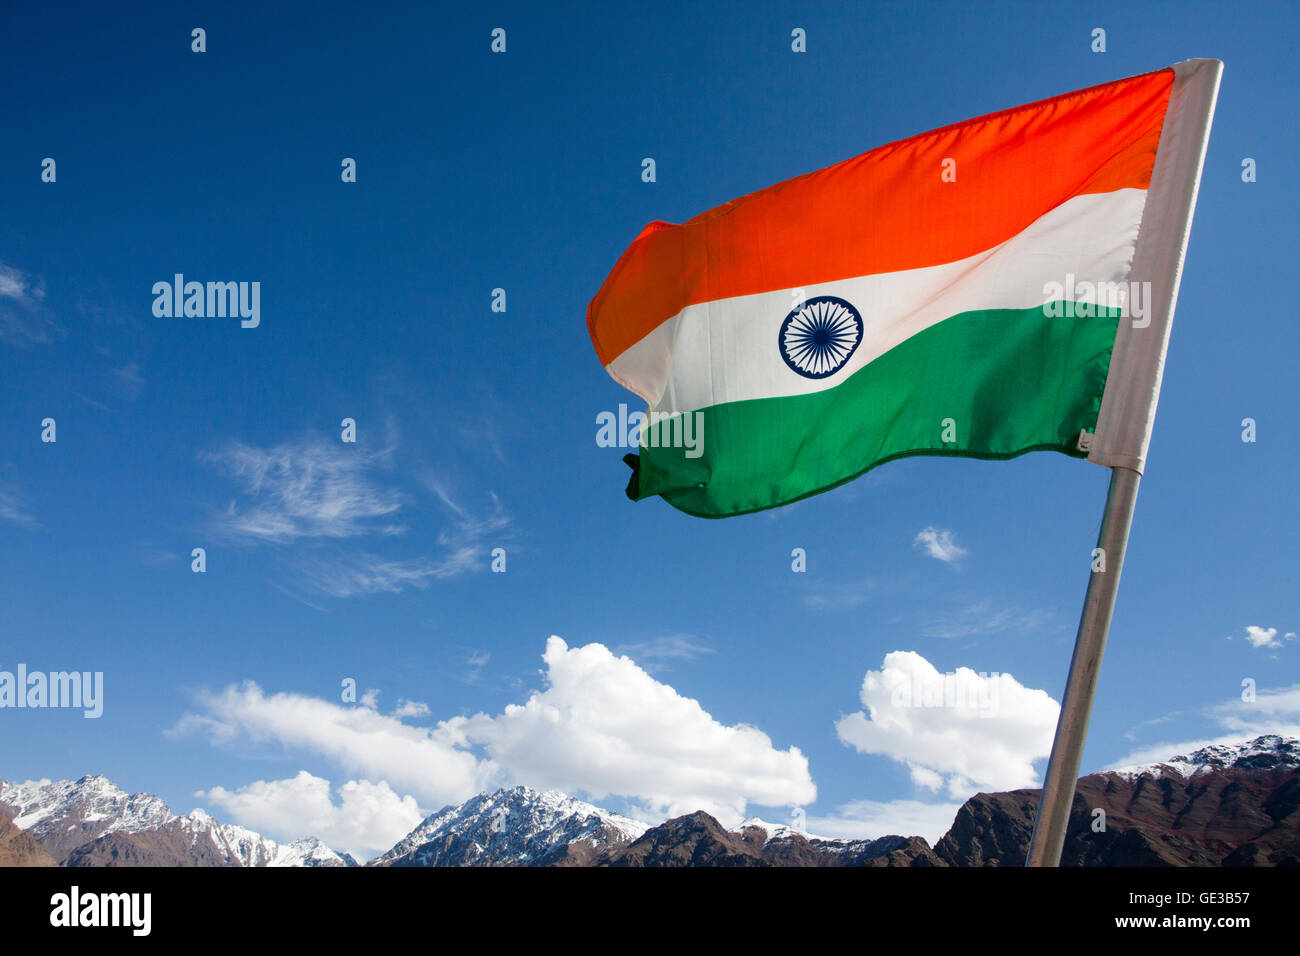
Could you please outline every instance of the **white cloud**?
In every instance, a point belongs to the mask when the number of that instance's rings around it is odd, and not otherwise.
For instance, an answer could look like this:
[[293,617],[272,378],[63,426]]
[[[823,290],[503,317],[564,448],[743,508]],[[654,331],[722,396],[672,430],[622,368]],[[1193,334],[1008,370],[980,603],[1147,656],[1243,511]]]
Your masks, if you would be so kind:
[[1278,631],[1276,627],[1263,627],[1252,625],[1245,626],[1246,639],[1253,648],[1267,648],[1274,649],[1282,647],[1282,641],[1277,639]]
[[922,836],[932,846],[950,829],[961,803],[928,803],[914,800],[872,801],[863,800],[843,805],[829,816],[808,816],[807,831],[817,836],[840,839],[876,839],[885,835]]
[[452,721],[468,738],[483,744],[488,754],[523,783],[570,792],[585,791],[597,800],[613,794],[638,800],[651,812],[671,815],[703,809],[726,821],[738,822],[750,801],[768,806],[797,805],[814,801],[816,793],[804,755],[795,747],[778,751],[764,732],[745,724],[727,726],[714,719],[697,701],[680,696],[672,687],[655,680],[628,657],[617,657],[600,643],[570,649],[560,637],[550,637],[545,654],[547,690],[534,692],[524,705],[509,705],[500,716],[477,715]]
[[6,299],[24,305],[30,305],[44,298],[44,291],[38,287],[33,287],[28,276],[17,269],[0,264],[0,299]]
[[886,655],[880,671],[867,671],[859,694],[866,710],[841,717],[835,727],[842,742],[863,753],[887,756],[907,766],[915,783],[932,790],[938,789],[936,778],[941,779],[951,797],[967,797],[978,788],[1001,790],[1038,785],[1033,762],[1048,755],[1060,706],[1044,691],[1024,687],[1008,674],[982,675],[964,667],[949,675],[940,674],[925,658],[915,652],[895,651]]
[[749,802],[770,806],[806,805],[817,798],[806,759],[796,747],[778,751],[764,732],[746,724],[720,724],[694,700],[657,681],[629,658],[616,656],[597,643],[571,649],[559,637],[551,637],[544,652],[546,690],[534,691],[523,705],[508,705],[501,714],[451,718],[430,729],[404,724],[401,713],[384,716],[371,706],[350,706],[290,693],[267,694],[252,682],[197,696],[197,712],[185,716],[170,733],[204,732],[227,746],[246,739],[321,754],[353,774],[388,783],[398,792],[413,794],[425,807],[462,801],[478,791],[513,782],[588,794],[595,800],[614,795],[639,803],[653,813],[670,815],[704,809],[731,823],[740,820]]
[[413,717],[424,717],[429,716],[431,710],[428,704],[420,701],[413,701],[399,698],[397,706],[391,715],[398,718]]
[[386,782],[348,781],[338,789],[339,803],[334,802],[329,781],[301,770],[294,778],[269,781],[258,780],[232,791],[219,786],[196,794],[223,811],[238,824],[263,833],[281,842],[291,842],[304,836],[315,836],[333,849],[345,851],[362,858],[386,851],[418,825],[424,817],[412,796],[399,796]]
[[423,806],[440,806],[460,802],[492,784],[498,771],[490,762],[481,761],[460,746],[460,737],[441,724],[431,729],[407,725],[398,717],[380,714],[374,708],[374,697],[367,698],[369,706],[348,706],[293,693],[266,694],[256,683],[246,682],[239,686],[229,686],[219,693],[200,692],[195,701],[201,712],[184,716],[171,733],[207,732],[216,742],[229,745],[245,739],[260,744],[275,743],[289,749],[312,752],[332,760],[347,772],[390,784],[400,792],[414,794]]
[[953,539],[953,532],[948,530],[939,530],[932,526],[928,526],[918,533],[913,543],[915,548],[924,549],[929,556],[946,563],[953,563],[967,554],[967,550],[957,545]]

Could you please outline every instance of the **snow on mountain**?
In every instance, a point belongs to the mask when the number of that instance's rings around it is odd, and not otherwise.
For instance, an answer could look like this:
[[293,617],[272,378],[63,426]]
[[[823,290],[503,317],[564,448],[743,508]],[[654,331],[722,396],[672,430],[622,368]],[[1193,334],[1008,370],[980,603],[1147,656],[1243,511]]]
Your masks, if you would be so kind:
[[1300,768],[1300,739],[1275,735],[1263,735],[1252,740],[1234,744],[1211,745],[1195,751],[1188,755],[1177,755],[1163,762],[1112,769],[1101,773],[1113,774],[1131,782],[1144,775],[1155,776],[1171,774],[1186,778],[1229,768],[1255,769]]
[[70,780],[51,781],[46,779],[18,784],[0,781],[0,800],[17,826],[32,833],[38,839],[55,829],[65,820],[74,819],[81,824],[89,824],[100,834],[118,829],[137,830],[169,822],[174,816],[164,802],[155,796],[141,793],[128,795],[103,775],[88,775],[75,782]]
[[751,817],[745,819],[731,831],[743,835],[747,828],[756,827],[766,831],[766,842],[788,838],[795,835],[801,836],[808,840],[823,840],[827,842],[852,842],[850,841],[828,841],[824,838],[818,837],[785,824],[776,824],[765,821],[757,817]]
[[575,799],[555,790],[542,792],[521,786],[476,796],[459,805],[447,807],[431,815],[388,852],[366,865],[382,866],[532,866],[587,862],[605,849],[635,840],[647,829],[644,824]]
[[279,845],[275,855],[266,865],[272,867],[316,867],[359,866],[357,860],[349,854],[335,851],[314,837],[307,837],[285,844]]
[[17,783],[0,781],[0,810],[11,816],[15,824],[32,835],[58,861],[98,841],[118,833],[117,844],[130,835],[161,834],[179,838],[191,851],[186,855],[192,862],[216,860],[223,866],[356,866],[355,860],[337,853],[310,837],[284,846],[242,826],[220,823],[200,809],[179,817],[158,797],[142,793],[128,794],[103,775],[88,775],[76,781],[47,779]]

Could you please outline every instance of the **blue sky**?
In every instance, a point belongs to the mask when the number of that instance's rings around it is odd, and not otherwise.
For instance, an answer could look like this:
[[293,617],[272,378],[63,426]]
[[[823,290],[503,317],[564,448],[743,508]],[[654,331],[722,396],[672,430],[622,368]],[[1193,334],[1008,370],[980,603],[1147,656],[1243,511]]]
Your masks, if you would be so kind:
[[[1296,7],[1292,4],[818,4],[497,5],[485,9],[344,5],[101,8],[58,4],[6,13],[0,48],[6,102],[0,188],[0,669],[104,671],[104,717],[54,710],[0,711],[0,779],[107,775],[122,785],[291,838],[293,789],[248,791],[254,781],[326,780],[335,804],[348,780],[377,789],[367,812],[436,808],[458,787],[501,782],[560,784],[650,817],[696,798],[692,782],[653,770],[665,741],[721,734],[720,779],[708,805],[786,821],[797,802],[823,833],[918,831],[975,790],[1020,784],[995,767],[984,784],[923,741],[893,740],[891,752],[862,753],[839,739],[836,721],[863,709],[859,688],[890,652],[912,652],[940,671],[1000,672],[1059,701],[1107,484],[1103,468],[1045,452],[1005,463],[922,458],[892,463],[842,489],[767,513],[711,522],[624,497],[623,450],[596,446],[596,414],[639,402],[605,375],[586,336],[585,307],[621,252],[649,220],[680,221],[731,198],[929,128],[1202,55],[1226,61],[1149,462],[1084,761],[1086,771],[1193,742],[1300,726],[1296,481],[1297,333],[1289,284],[1296,248]],[[180,272],[192,279],[260,281],[262,322],[153,316],[151,286]],[[604,695],[628,700],[630,768],[610,778],[572,709]],[[440,751],[412,783],[397,770],[409,728],[434,728]],[[1025,727],[1006,729],[1012,752],[1042,724],[1041,698],[1026,695]],[[553,706],[577,722],[552,751],[538,737]],[[339,701],[346,677],[380,692],[373,708]],[[335,843],[380,841],[337,824]],[[507,29],[507,53],[489,52],[492,28]],[[339,182],[342,158],[357,159],[357,183]],[[807,30],[808,53],[790,52],[792,28]],[[356,419],[357,444],[339,441],[343,417]],[[189,51],[194,26],[207,30],[207,53]],[[193,547],[207,549],[207,572],[190,572]],[[42,158],[57,160],[57,182],[40,182]],[[1242,158],[1257,160],[1258,182],[1241,182]],[[1088,49],[1096,26],[1107,29],[1107,53]],[[791,572],[794,547],[807,549],[807,573]],[[645,156],[657,160],[657,183],[640,181]],[[506,549],[506,573],[488,570],[495,547]],[[57,420],[57,443],[40,441],[44,418]],[[1255,705],[1239,701],[1244,678],[1258,685]],[[1257,420],[1258,441],[1241,441],[1244,417]],[[506,289],[507,312],[491,311],[492,289]]]

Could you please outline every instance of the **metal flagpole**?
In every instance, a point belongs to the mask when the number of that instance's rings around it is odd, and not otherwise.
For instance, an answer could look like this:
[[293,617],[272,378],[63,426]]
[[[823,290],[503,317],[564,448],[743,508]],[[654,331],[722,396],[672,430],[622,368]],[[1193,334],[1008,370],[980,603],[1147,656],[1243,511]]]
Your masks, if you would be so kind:
[[1026,865],[1039,867],[1059,865],[1070,815],[1085,737],[1121,573],[1141,472],[1144,466],[1158,397],[1181,273],[1223,65],[1216,59],[1192,59],[1175,64],[1169,99],[1129,275],[1146,286],[1148,310],[1142,321],[1120,321],[1097,425],[1089,445],[1089,460],[1113,469],[1098,544],[1105,565],[1094,561]]
[[1086,733],[1114,607],[1141,474],[1126,467],[1113,467],[1097,548],[1101,555],[1095,556],[1079,625],[1064,696],[1027,859],[1026,866],[1059,866],[1074,795]]

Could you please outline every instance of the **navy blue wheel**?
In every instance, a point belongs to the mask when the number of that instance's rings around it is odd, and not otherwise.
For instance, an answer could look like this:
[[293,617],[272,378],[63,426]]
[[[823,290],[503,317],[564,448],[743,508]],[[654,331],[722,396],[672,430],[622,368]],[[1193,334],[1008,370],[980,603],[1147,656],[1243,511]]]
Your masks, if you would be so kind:
[[864,323],[857,309],[847,301],[834,296],[821,296],[807,300],[799,307],[791,311],[782,324],[779,334],[779,345],[782,357],[790,368],[803,377],[817,379],[829,377],[844,367],[862,340]]

